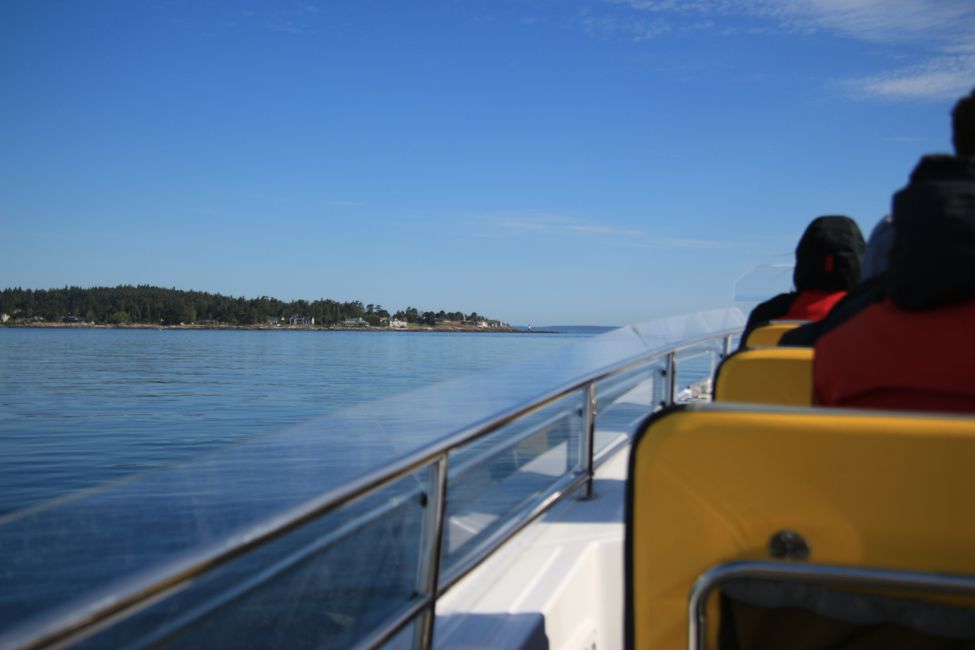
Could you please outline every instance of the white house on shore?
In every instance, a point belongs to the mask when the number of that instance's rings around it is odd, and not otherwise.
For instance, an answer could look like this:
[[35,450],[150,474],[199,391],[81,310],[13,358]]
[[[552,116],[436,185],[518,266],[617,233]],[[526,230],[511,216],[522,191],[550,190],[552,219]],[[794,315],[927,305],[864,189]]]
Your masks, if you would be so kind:
[[408,325],[407,321],[401,320],[394,318],[390,318],[388,321],[388,327],[391,329],[407,329]]
[[310,317],[303,315],[296,315],[291,316],[288,321],[290,326],[305,326],[314,325],[314,317]]

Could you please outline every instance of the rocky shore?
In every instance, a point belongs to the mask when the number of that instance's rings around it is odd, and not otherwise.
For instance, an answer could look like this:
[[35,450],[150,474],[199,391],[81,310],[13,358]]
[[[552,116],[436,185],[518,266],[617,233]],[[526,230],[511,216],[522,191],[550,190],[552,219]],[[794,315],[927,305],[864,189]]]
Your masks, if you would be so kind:
[[227,323],[193,323],[171,324],[133,323],[115,324],[97,323],[31,322],[17,323],[8,321],[0,326],[10,328],[69,329],[140,329],[163,330],[241,330],[264,331],[351,331],[374,332],[445,332],[541,334],[554,332],[543,330],[525,330],[508,327],[483,327],[458,325],[443,325],[429,326],[412,324],[405,328],[371,327],[347,327],[339,325],[329,326],[307,325],[271,325],[267,324],[243,325]]

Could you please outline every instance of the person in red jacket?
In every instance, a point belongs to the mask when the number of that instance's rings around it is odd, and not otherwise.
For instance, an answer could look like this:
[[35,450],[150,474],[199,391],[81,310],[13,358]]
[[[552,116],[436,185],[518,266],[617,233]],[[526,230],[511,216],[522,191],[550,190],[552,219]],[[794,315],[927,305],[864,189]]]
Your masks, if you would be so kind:
[[805,230],[796,248],[796,262],[793,278],[796,290],[778,295],[756,306],[751,312],[741,339],[743,345],[752,329],[773,320],[818,320],[824,317],[832,308],[859,281],[861,258],[865,249],[865,243],[860,229],[853,220],[845,216],[822,216],[813,220]]
[[953,141],[957,155],[926,156],[918,163],[907,186],[893,196],[894,239],[885,276],[884,296],[819,338],[814,349],[814,402],[821,405],[975,413],[975,91],[957,104],[953,113]]

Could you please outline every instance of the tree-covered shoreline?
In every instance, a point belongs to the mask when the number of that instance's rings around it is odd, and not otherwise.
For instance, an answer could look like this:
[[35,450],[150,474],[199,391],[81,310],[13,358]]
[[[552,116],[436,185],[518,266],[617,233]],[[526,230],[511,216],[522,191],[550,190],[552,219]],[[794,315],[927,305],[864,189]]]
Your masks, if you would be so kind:
[[298,317],[322,326],[338,325],[348,321],[359,321],[370,326],[379,326],[390,319],[404,321],[411,324],[432,326],[444,322],[469,323],[492,322],[475,312],[468,314],[458,311],[422,311],[412,306],[391,313],[380,305],[352,301],[342,302],[329,299],[284,301],[266,296],[251,299],[197,291],[188,291],[144,285],[121,285],[114,287],[66,287],[59,289],[38,290],[11,288],[0,291],[0,314],[7,314],[10,323],[44,322],[48,323],[71,322],[118,325],[135,324],[153,324],[172,325],[197,323],[251,326],[282,323],[287,324],[292,317]]

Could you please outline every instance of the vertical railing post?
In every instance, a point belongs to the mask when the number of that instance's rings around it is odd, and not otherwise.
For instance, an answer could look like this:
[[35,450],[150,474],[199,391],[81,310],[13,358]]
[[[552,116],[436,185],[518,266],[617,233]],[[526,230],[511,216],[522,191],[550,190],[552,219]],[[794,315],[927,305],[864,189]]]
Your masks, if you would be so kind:
[[444,533],[448,461],[448,457],[445,453],[429,466],[429,491],[426,501],[420,541],[420,555],[417,576],[417,591],[420,597],[429,599],[429,605],[418,618],[414,631],[414,640],[413,647],[418,650],[427,650],[432,647],[441,554]]
[[655,363],[651,367],[651,404],[653,410],[666,406],[666,393],[665,386],[667,382],[667,373],[666,366],[662,367]]
[[591,382],[586,386],[585,397],[585,402],[583,410],[583,422],[581,456],[580,460],[587,477],[583,492],[582,499],[590,499],[593,495],[594,463],[594,444],[596,417],[596,393],[595,382]]
[[730,355],[732,351],[732,342],[733,338],[730,334],[720,338],[720,351],[716,351],[712,350],[711,357],[711,363],[710,376],[713,382],[717,369],[722,361]]
[[667,405],[673,405],[676,396],[677,384],[676,359],[676,352],[671,352],[667,354],[666,359]]

